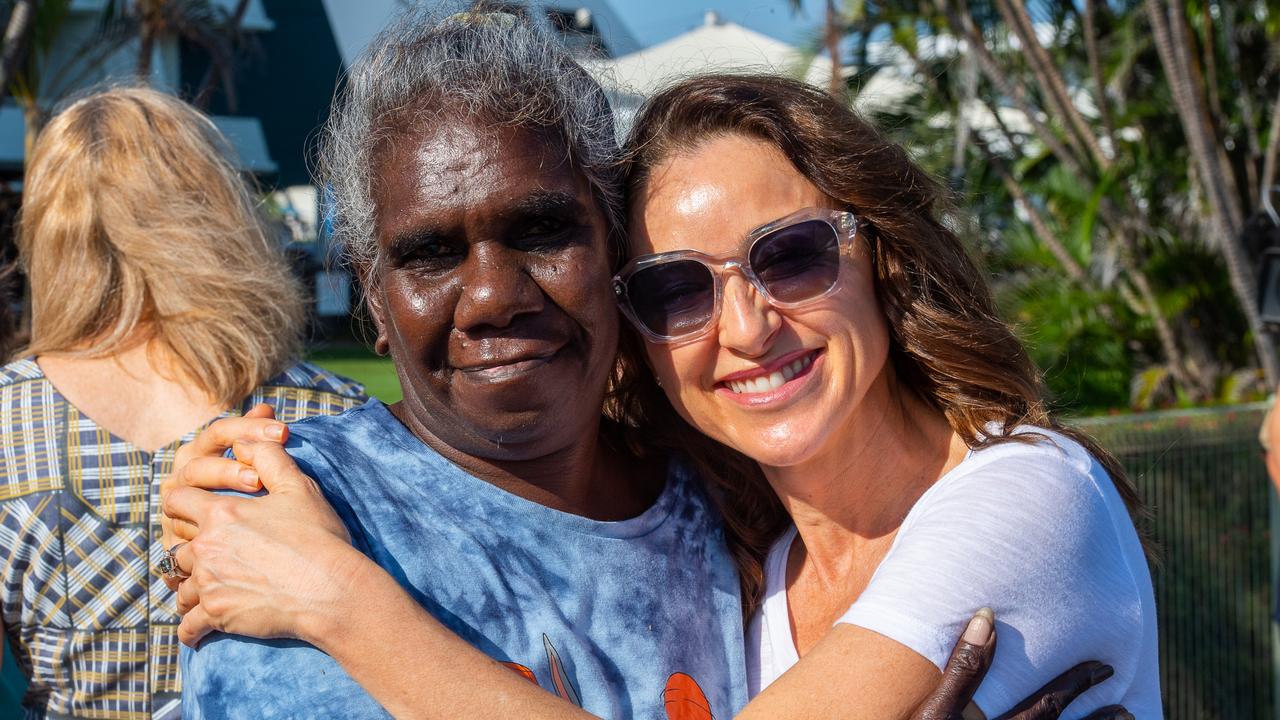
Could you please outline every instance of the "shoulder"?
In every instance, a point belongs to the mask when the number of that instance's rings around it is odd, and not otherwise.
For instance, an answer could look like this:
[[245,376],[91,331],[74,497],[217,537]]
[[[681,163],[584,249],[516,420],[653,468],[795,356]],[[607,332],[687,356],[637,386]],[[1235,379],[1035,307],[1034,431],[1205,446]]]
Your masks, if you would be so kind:
[[0,367],[0,437],[10,437],[11,433],[19,431],[22,426],[46,420],[56,397],[53,387],[32,357],[15,360]]
[[[1090,657],[1108,662],[1129,679],[1115,682],[1115,688],[1125,689],[1144,649],[1144,632],[1155,621],[1150,579],[1138,534],[1105,468],[1079,443],[1057,432],[1036,428],[1019,428],[1015,434],[1040,436],[1026,441],[1003,441],[974,450],[964,462],[942,478],[916,503],[869,585],[842,621],[866,627],[896,640],[943,667],[952,644],[976,607],[993,606],[1004,637],[993,670],[978,697],[985,709],[1007,707],[1045,681],[1036,668],[1052,667],[1056,673]],[[1020,658],[1001,662],[1010,655],[1011,638]]]
[[63,485],[61,446],[66,438],[60,430],[63,402],[32,357],[24,358],[0,366],[0,502],[41,495],[45,491],[60,489]]
[[1043,428],[1019,427],[1010,437],[973,450],[965,460],[939,480],[920,500],[913,514],[927,517],[933,509],[953,510],[977,505],[989,512],[998,511],[1005,517],[1051,522],[1053,517],[1082,519],[1091,515],[1108,515],[1115,509],[1123,510],[1123,504],[1105,467],[1078,442],[1060,433]]
[[367,400],[363,386],[355,381],[306,362],[298,362],[289,366],[279,374],[263,383],[244,401],[242,411],[258,403],[266,403],[275,409],[277,418],[285,422],[293,422],[310,417],[337,414],[361,404]]
[[1037,428],[1020,428],[1015,434],[1035,438],[1028,441],[1004,441],[975,450],[920,498],[903,524],[888,560],[929,563],[967,582],[977,582],[992,595],[1011,591],[1019,582],[1069,591],[1062,583],[1133,588],[1137,565],[1144,562],[1140,541],[1128,510],[1105,469],[1082,445],[1059,433]]
[[314,474],[324,468],[354,467],[368,463],[368,456],[380,448],[391,450],[388,444],[396,428],[387,427],[387,419],[397,422],[384,405],[375,398],[355,406],[342,408],[331,414],[312,414],[290,422],[286,449],[302,468],[324,486],[325,481]]
[[31,382],[46,382],[43,373],[33,357],[16,359],[0,367],[0,392],[15,386]]
[[301,442],[319,443],[345,440],[355,442],[385,426],[388,420],[397,422],[387,406],[376,399],[362,399],[336,412],[329,414],[314,414],[289,422],[290,441],[297,439]]

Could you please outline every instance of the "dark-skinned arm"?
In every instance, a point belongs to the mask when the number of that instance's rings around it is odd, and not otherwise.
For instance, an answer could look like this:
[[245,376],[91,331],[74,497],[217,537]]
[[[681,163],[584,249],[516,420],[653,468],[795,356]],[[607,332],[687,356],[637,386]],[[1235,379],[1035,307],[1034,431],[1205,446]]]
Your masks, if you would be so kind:
[[[353,678],[396,717],[467,717],[463,708],[476,708],[476,717],[583,718],[592,716],[531,684],[456,636],[416,603],[392,577],[350,545],[346,531],[311,479],[301,472],[281,447],[283,427],[257,408],[251,417],[222,420],[180,451],[173,478],[164,487],[164,506],[173,540],[191,538],[178,552],[179,565],[193,573],[178,589],[179,609],[185,613],[178,636],[192,646],[213,629],[257,637],[294,637],[307,641],[334,657]],[[994,627],[989,613],[977,616],[958,644],[945,671],[924,691],[912,720],[950,720],[979,717],[971,701],[994,655]],[[1054,720],[1072,699],[1108,675],[1087,663],[1069,671],[1000,720]],[[807,697],[791,702],[775,688],[770,696],[770,718],[813,717]],[[214,495],[201,488],[258,489],[260,482],[269,491],[265,497],[247,498]],[[815,717],[844,717],[845,696],[836,707]],[[1089,720],[1119,720],[1123,713],[1098,711]],[[228,446],[240,461],[221,456]],[[849,707],[852,716],[866,709]]]

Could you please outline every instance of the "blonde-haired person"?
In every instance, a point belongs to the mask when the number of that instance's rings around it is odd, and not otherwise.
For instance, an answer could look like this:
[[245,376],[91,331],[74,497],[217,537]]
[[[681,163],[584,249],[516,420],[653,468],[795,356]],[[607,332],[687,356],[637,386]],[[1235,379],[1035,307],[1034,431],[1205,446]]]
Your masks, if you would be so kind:
[[175,449],[209,422],[265,402],[288,420],[343,411],[363,401],[361,386],[296,360],[305,319],[303,294],[255,211],[255,200],[229,159],[226,143],[209,119],[176,98],[143,88],[114,88],[80,99],[55,117],[43,131],[30,159],[19,226],[18,251],[31,286],[32,328],[30,344],[0,370],[0,579],[0,613],[17,661],[30,683],[22,704],[30,717],[162,718],[180,716],[176,605],[154,568],[161,554],[157,488],[170,469]]

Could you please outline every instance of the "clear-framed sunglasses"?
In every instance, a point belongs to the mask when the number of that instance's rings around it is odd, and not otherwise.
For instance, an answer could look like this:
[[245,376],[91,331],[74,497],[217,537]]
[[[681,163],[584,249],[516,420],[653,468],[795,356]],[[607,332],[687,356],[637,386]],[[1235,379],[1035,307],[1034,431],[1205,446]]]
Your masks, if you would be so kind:
[[701,337],[715,328],[721,309],[726,273],[738,272],[773,306],[791,310],[823,298],[839,288],[841,257],[853,248],[860,223],[851,212],[809,207],[751,231],[744,242],[746,253],[716,257],[692,250],[679,250],[637,257],[628,262],[612,280],[621,309],[630,322],[649,339],[660,344],[687,341]]

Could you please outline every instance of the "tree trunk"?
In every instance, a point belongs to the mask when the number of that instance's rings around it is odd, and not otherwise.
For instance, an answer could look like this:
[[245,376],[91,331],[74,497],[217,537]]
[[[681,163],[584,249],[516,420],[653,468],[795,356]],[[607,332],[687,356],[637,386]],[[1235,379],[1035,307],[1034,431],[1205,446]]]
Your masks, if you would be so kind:
[[1086,52],[1091,74],[1095,84],[1096,101],[1113,156],[1118,152],[1114,120],[1111,113],[1106,92],[1106,82],[1102,68],[1097,40],[1096,13],[1097,0],[1085,0],[1083,19],[1083,26]]
[[154,35],[144,27],[140,40],[138,61],[136,74],[139,81],[148,85],[151,85],[151,71],[154,49]]
[[1170,8],[1167,14],[1161,0],[1146,0],[1145,8],[1152,26],[1152,36],[1175,99],[1175,103],[1191,153],[1192,161],[1198,169],[1208,199],[1210,222],[1222,251],[1232,285],[1252,333],[1257,354],[1268,384],[1274,386],[1280,376],[1280,358],[1262,323],[1256,304],[1256,284],[1253,269],[1240,239],[1242,220],[1237,199],[1229,196],[1218,149],[1206,125],[1206,110],[1203,95],[1186,64],[1185,45],[1178,37],[1184,33],[1185,19],[1180,3]]
[[[971,53],[962,58],[960,70],[963,84],[963,92],[961,104],[961,111],[956,114],[955,142],[953,148],[950,177],[954,186],[963,175],[965,159],[967,157],[970,135],[973,131],[968,120],[968,114],[965,109],[976,98],[978,87],[978,75],[975,56]],[[995,116],[999,124],[998,112]]]
[[841,29],[835,0],[827,0],[826,7],[826,16],[824,40],[831,62],[831,70],[828,91],[831,96],[842,102],[846,99],[846,90],[844,82],[840,52]]
[[1274,207],[1274,201],[1268,201],[1272,196],[1271,192],[1277,181],[1277,157],[1280,153],[1280,96],[1278,96],[1274,103],[1268,139],[1268,144],[1264,157],[1263,170],[1259,188],[1260,201],[1264,203],[1271,202],[1270,207]]
[[1059,139],[1056,132],[1047,126],[1040,118],[1040,112],[1031,106],[1023,90],[1007,78],[999,64],[986,47],[985,41],[964,0],[957,0],[958,8],[947,0],[943,0],[944,9],[955,34],[966,39],[969,51],[975,56],[982,72],[1002,94],[1010,99],[1031,124],[1037,137],[1052,153],[1060,161],[1078,176],[1082,173],[1081,161]]
[[[220,69],[216,67],[219,59],[210,55],[210,65],[203,78],[200,86],[192,101],[193,106],[206,111],[208,104],[212,97],[216,77]],[[239,36],[241,25],[249,4],[249,0],[239,0],[226,31],[228,35],[234,39]],[[229,102],[230,108],[234,113],[234,102]],[[227,81],[224,74],[224,83]]]
[[[1173,326],[1161,311],[1150,282],[1140,265],[1141,259],[1135,242],[1128,240],[1118,250],[1121,270],[1137,290],[1137,295],[1124,283],[1117,284],[1117,290],[1127,305],[1136,313],[1152,322],[1164,356],[1164,363],[1174,380],[1188,392],[1198,397],[1208,396],[1207,380],[1177,342]],[[1000,176],[1006,188],[1028,215],[1029,223],[1040,242],[1048,247],[1074,281],[1085,289],[1097,290],[1094,282],[1060,242],[1024,193],[1019,182],[1001,162],[991,160],[992,154],[978,139],[977,145]],[[998,86],[1012,84],[1003,77],[1002,70],[988,52],[963,0],[957,0],[963,16],[950,7],[945,8],[950,23],[963,27],[973,56],[977,58],[986,75]],[[1126,221],[1141,215],[1131,206],[1131,215],[1120,212],[1108,198],[1100,205],[1100,214],[1116,237],[1126,238],[1131,229]],[[1073,174],[1088,193],[1093,191],[1096,181],[1064,146],[1045,143]],[[1057,140],[1047,127],[1037,126],[1037,138]],[[990,98],[983,98],[987,110],[998,117],[998,109]],[[1012,137],[1003,123],[998,123],[1011,145]],[[1099,81],[1099,104],[1105,106],[1105,98]],[[1024,105],[1021,109],[1035,122],[1031,109]],[[1104,315],[1110,315],[1110,308],[1105,308]],[[1015,97],[1012,93],[1004,92],[1006,97]],[[1086,133],[1092,138],[1092,133],[1086,128]]]
[[7,87],[10,81],[19,70],[27,55],[26,50],[30,35],[34,26],[33,20],[35,11],[34,0],[18,0],[12,11],[3,38],[3,47],[0,51],[0,91]]
[[[1246,132],[1248,155],[1248,159],[1245,164],[1246,183],[1255,190],[1259,187],[1256,175],[1257,167],[1262,161],[1262,150],[1257,127],[1258,120],[1257,111],[1252,101],[1251,94],[1241,81],[1236,81],[1233,94],[1238,100]],[[1235,41],[1236,35],[1234,20],[1234,8],[1221,6],[1225,39],[1224,46],[1231,67],[1240,68],[1239,47]],[[1261,198],[1254,195],[1252,206],[1256,208]]]
[[1050,108],[1062,117],[1068,130],[1067,134],[1068,140],[1075,140],[1070,144],[1083,146],[1099,168],[1108,168],[1109,160],[1102,151],[1097,139],[1070,98],[1064,81],[1047,52],[1040,43],[1023,3],[1009,0],[997,0],[996,4],[1001,14],[1023,44],[1025,54],[1045,97],[1049,100]]

